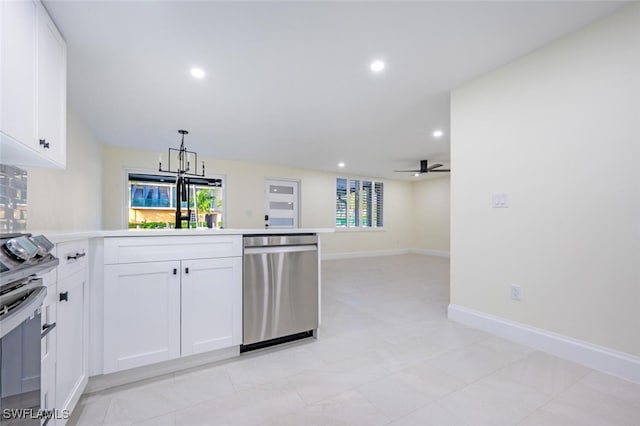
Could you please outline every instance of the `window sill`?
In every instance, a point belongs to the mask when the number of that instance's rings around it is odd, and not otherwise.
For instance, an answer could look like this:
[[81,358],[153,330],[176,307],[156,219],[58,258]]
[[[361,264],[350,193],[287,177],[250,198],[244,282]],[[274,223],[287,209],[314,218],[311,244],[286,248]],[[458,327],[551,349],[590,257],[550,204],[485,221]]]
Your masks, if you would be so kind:
[[386,228],[382,227],[335,227],[335,231],[338,232],[384,232]]

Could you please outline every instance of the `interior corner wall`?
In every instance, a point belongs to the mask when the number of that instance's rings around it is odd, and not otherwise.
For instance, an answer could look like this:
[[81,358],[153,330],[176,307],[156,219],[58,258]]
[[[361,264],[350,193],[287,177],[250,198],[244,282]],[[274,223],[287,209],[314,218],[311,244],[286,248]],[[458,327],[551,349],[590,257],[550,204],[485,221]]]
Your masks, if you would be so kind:
[[[635,4],[453,91],[451,107],[452,133],[452,196],[451,303],[640,357],[640,170],[640,114],[640,4]],[[508,208],[491,208],[493,192],[508,193]],[[510,284],[521,285],[522,301],[510,300]]]
[[102,167],[101,144],[92,134],[72,110],[67,109],[67,167],[63,170],[30,167],[26,169],[28,173],[27,188],[27,224],[29,230],[52,231],[92,230],[102,229]]
[[[226,218],[224,226],[228,228],[264,228],[264,182],[266,178],[280,178],[300,181],[301,200],[300,204],[301,228],[335,228],[336,174],[331,173],[252,162],[228,161],[204,156],[207,170],[212,174],[225,176]],[[343,231],[322,235],[321,240],[323,254],[334,254],[411,248],[412,234],[410,212],[407,206],[411,204],[411,182],[383,180],[384,184],[384,211],[385,225],[383,231]],[[154,172],[160,152],[146,151],[106,145],[102,149],[104,172],[103,192],[104,202],[104,229],[121,229],[125,226],[124,217],[128,200],[125,188],[125,170],[143,170]]]
[[414,239],[414,248],[448,253],[450,249],[450,190],[451,180],[449,174],[445,176],[417,181],[412,184]]

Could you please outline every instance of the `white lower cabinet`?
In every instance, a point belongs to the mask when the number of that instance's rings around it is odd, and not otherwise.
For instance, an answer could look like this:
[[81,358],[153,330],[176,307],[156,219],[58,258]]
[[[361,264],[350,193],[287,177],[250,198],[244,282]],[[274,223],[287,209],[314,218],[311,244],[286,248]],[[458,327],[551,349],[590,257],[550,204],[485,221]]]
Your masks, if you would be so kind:
[[180,356],[180,261],[175,261],[137,263],[105,266],[105,309],[105,373],[113,372],[172,359]]
[[75,407],[88,382],[88,264],[87,260],[88,242],[86,239],[58,244],[54,251],[60,262],[57,268],[42,277],[47,290],[47,294],[41,309],[42,338],[41,343],[41,408],[51,416],[46,424],[50,426],[58,426],[65,425],[69,414]]
[[181,355],[191,355],[241,344],[241,321],[237,314],[242,309],[240,296],[242,261],[240,257],[231,258],[182,261],[182,299],[181,326]]
[[[111,373],[181,357],[240,345],[242,336],[242,274],[241,237],[203,237],[153,237],[115,238],[105,242],[104,291],[104,373]],[[176,260],[166,260],[171,253]]]
[[56,408],[60,410],[73,410],[88,381],[87,370],[87,305],[87,278],[86,270],[82,270],[57,282],[58,289],[57,322],[56,330],[57,334],[56,392]]

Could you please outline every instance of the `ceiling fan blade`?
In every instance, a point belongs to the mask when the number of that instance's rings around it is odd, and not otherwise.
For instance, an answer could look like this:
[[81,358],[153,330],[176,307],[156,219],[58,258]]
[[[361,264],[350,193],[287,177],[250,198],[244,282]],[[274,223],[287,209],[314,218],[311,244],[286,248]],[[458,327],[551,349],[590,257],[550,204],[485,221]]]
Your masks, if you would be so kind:
[[407,172],[418,173],[422,171],[418,170],[392,170],[395,172]]
[[438,163],[428,167],[428,171],[432,171],[432,170],[443,166],[443,164]]
[[434,170],[430,170],[430,172],[449,172],[452,170],[448,169],[438,169]]

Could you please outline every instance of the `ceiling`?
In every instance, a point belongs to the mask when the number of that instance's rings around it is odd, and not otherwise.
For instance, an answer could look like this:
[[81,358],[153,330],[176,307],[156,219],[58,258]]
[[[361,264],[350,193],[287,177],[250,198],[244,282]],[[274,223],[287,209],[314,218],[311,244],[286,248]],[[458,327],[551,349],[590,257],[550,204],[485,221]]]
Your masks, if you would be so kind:
[[[449,92],[455,87],[527,53],[614,11],[623,3],[607,2],[303,2],[112,1],[98,2],[45,0],[46,6],[68,43],[68,92],[69,104],[102,143],[160,151],[179,145],[178,129],[187,129],[186,146],[202,155],[225,159],[255,161],[337,172],[339,161],[347,164],[342,173],[388,178],[411,179],[410,173],[392,173],[394,169],[419,168],[419,159],[449,163]],[[376,75],[368,68],[375,58],[387,63],[384,71]],[[192,66],[200,66],[207,75],[199,81],[189,74]],[[437,140],[431,134],[441,128],[445,135]],[[158,158],[150,157],[150,168]]]

